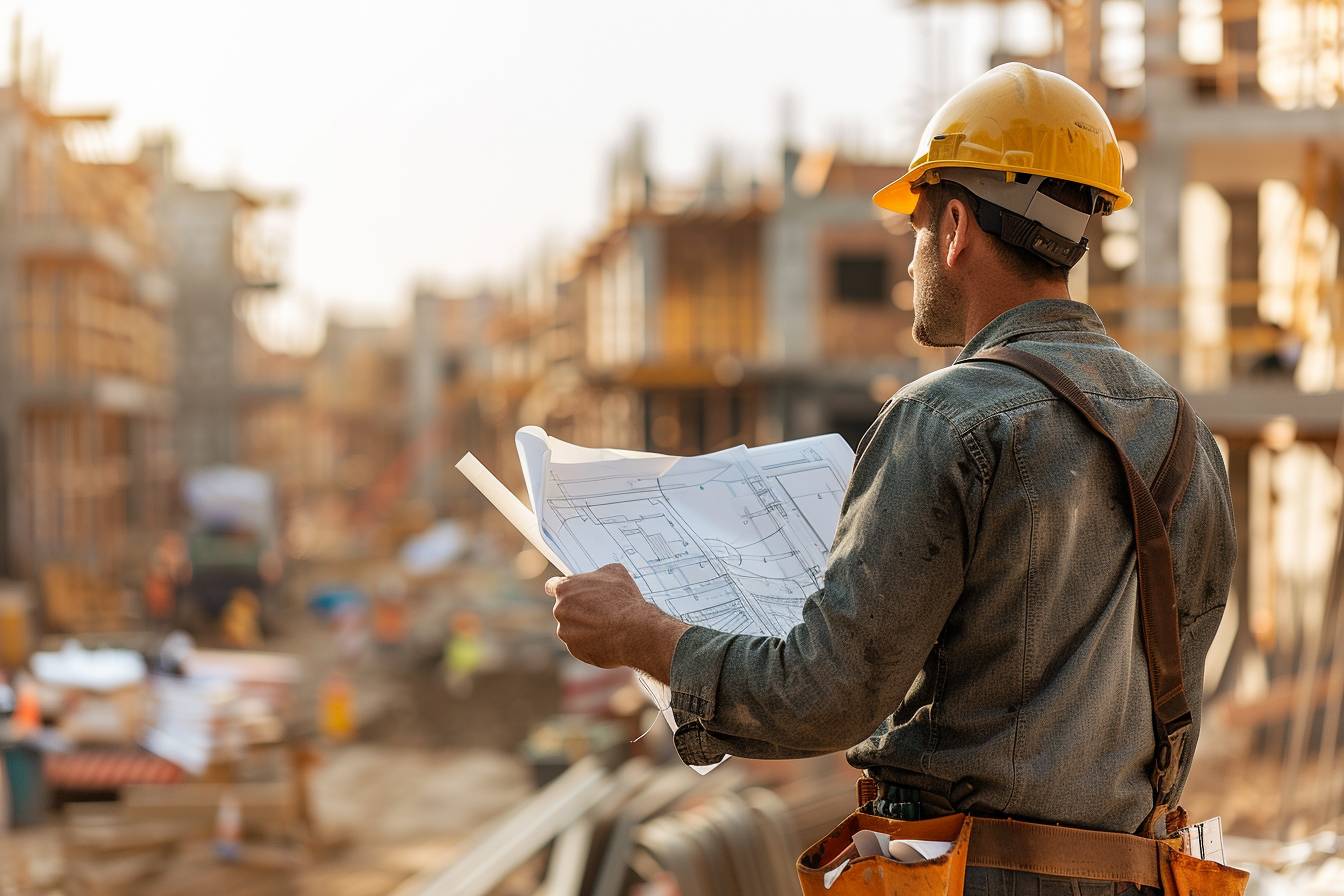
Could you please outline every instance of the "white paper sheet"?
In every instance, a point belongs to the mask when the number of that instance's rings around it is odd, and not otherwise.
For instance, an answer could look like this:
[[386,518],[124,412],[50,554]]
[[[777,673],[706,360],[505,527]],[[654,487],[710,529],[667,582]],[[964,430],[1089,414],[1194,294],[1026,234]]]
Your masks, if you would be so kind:
[[823,880],[824,888],[829,890],[848,866],[851,860],[847,859],[839,865],[823,874]]
[[467,452],[455,466],[536,549],[564,575],[572,575],[572,569],[550,549],[542,537],[534,514],[471,454]]
[[[771,474],[762,469],[748,449],[739,447],[692,459],[648,456],[569,463],[557,462],[555,452],[545,459],[537,516],[542,535],[555,552],[575,568],[592,569],[615,561],[625,564],[647,598],[673,616],[721,631],[782,637],[799,621],[806,598],[819,590],[845,480],[831,471],[818,451],[774,452]],[[818,485],[823,475],[831,481],[829,490]]]
[[[954,844],[946,841],[902,840],[893,840],[889,834],[860,828],[852,836],[853,847],[859,859],[880,856],[907,864],[933,860],[950,852]],[[831,888],[853,859],[850,858],[823,874],[824,889]]]
[[1216,816],[1205,821],[1183,828],[1176,832],[1182,842],[1182,850],[1189,855],[1226,865],[1221,816]]
[[916,863],[939,858],[952,850],[953,843],[945,841],[933,841],[910,839],[893,839],[886,833],[863,829],[856,832],[851,839],[860,858],[880,855],[904,863]]
[[888,845],[888,853],[892,859],[906,863],[913,863],[932,860],[940,857],[950,852],[954,844],[945,841],[907,840],[891,840]]

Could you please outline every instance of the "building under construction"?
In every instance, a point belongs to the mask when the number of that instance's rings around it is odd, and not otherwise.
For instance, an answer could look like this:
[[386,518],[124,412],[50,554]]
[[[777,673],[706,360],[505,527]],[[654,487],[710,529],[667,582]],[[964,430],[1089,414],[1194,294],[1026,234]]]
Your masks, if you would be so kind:
[[0,469],[5,470],[0,530],[0,576],[35,585],[47,628],[72,631],[122,628],[140,610],[126,590],[138,587],[157,541],[178,523],[178,474],[214,464],[252,463],[280,473],[295,453],[293,437],[277,448],[267,433],[299,415],[303,374],[296,361],[264,351],[250,335],[241,311],[245,300],[275,288],[276,250],[254,220],[285,197],[265,198],[233,187],[205,188],[184,182],[175,169],[172,137],[147,139],[134,159],[114,160],[107,151],[110,111],[56,112],[49,103],[50,79],[40,56],[25,63],[16,24],[12,83],[0,90],[0,164],[5,188],[0,192],[0,364],[8,384],[0,397]]
[[171,423],[174,350],[171,316],[176,290],[166,271],[152,223],[150,182],[135,164],[102,161],[78,150],[108,119],[108,113],[55,114],[38,89],[27,90],[18,80],[0,91],[0,168],[6,181],[0,200],[0,333],[0,365],[7,383],[0,400],[5,475],[3,561],[6,576],[37,581],[44,594],[46,623],[60,629],[77,624],[117,626],[125,609],[120,584],[133,558],[147,554],[150,540],[170,522],[174,472]]

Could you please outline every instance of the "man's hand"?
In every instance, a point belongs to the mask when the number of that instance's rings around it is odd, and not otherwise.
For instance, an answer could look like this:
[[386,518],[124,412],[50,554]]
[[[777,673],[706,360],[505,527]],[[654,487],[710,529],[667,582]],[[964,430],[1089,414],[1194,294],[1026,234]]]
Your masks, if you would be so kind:
[[589,573],[549,579],[545,585],[545,593],[555,600],[554,613],[557,623],[557,634],[573,656],[582,661],[603,668],[626,666],[638,668],[665,683],[669,679],[672,657],[677,641],[689,625],[669,616],[644,599],[637,585],[623,565],[614,562]]

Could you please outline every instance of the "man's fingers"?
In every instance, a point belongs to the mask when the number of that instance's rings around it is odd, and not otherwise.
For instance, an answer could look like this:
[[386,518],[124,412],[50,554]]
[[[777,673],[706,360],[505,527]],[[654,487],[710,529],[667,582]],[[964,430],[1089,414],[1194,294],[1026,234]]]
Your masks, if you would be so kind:
[[552,577],[545,582],[544,591],[546,595],[554,599],[558,599],[558,588],[566,579],[566,577]]

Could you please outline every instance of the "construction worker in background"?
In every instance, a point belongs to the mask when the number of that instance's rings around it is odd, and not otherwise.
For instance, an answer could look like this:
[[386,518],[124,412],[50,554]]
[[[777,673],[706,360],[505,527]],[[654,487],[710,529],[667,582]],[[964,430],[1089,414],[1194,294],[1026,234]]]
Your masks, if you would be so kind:
[[461,611],[453,617],[450,636],[445,644],[443,666],[446,687],[452,696],[460,700],[471,698],[473,692],[475,677],[485,661],[486,649],[483,639],[480,616],[473,611]]
[[[761,758],[808,757],[843,749],[868,780],[869,813],[916,820],[954,813],[1163,837],[1185,780],[1199,728],[1202,669],[1224,609],[1235,558],[1233,515],[1224,464],[1214,438],[1163,378],[1111,339],[1093,309],[1069,298],[1068,271],[1085,254],[1088,223],[1132,202],[1121,183],[1121,151],[1112,126],[1092,96],[1062,76],[1013,62],[988,72],[951,98],[930,121],[909,171],[873,197],[880,207],[912,217],[914,336],[924,346],[964,346],[955,364],[901,388],[884,406],[861,442],[821,589],[808,599],[800,623],[783,639],[722,633],[672,618],[647,601],[621,565],[547,582],[561,638],[575,657],[598,666],[632,665],[671,685],[678,753],[688,764],[711,764],[727,754]],[[969,869],[968,894],[1055,893],[1111,893],[1160,892],[1096,874],[1045,875],[998,866]],[[1141,540],[1150,591],[1165,578],[1174,594],[1150,616],[1171,619],[1170,639],[1155,637],[1139,612],[1140,571],[1129,489],[1153,496],[1171,520]],[[1037,373],[987,359],[1007,348],[1047,361],[1084,395],[1068,400]],[[1147,549],[1158,542],[1171,546],[1165,572]],[[1077,401],[1114,436],[1114,446],[1099,436]],[[1177,683],[1155,698],[1149,674]],[[1139,481],[1122,472],[1121,453],[1129,459]],[[1068,869],[1067,857],[1054,856],[1047,868]]]

